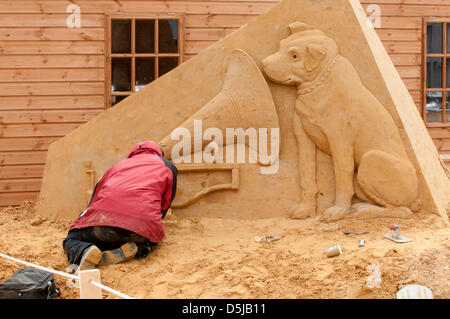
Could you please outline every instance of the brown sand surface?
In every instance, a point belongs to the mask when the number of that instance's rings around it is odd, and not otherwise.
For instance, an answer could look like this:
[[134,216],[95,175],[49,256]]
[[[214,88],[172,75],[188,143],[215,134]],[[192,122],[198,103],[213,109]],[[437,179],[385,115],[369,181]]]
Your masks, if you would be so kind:
[[[181,218],[169,213],[164,221],[166,228],[166,240],[147,258],[100,268],[103,284],[136,298],[266,298],[270,299],[291,298],[396,298],[396,292],[407,284],[419,284],[429,287],[433,292],[435,298],[450,298],[450,228],[437,215],[419,214],[410,219],[403,220],[388,218],[365,220],[346,219],[326,225],[313,219],[301,220],[278,218],[250,220],[241,219]],[[71,221],[48,221],[37,215],[32,202],[24,202],[20,207],[3,209],[0,213],[0,252],[27,261],[65,272],[69,264],[61,245]],[[17,269],[25,267],[0,257],[0,282],[9,279]],[[79,289],[68,287],[66,278],[54,275],[63,299],[79,298]],[[393,223],[400,225],[402,235],[414,240],[409,243],[399,244],[384,238],[384,234],[394,232],[387,227]],[[337,243],[341,245],[344,254],[328,259],[323,251]],[[264,240],[266,234],[282,238],[272,244]],[[378,288],[372,279],[377,277],[375,269],[379,269],[381,274]],[[370,232],[363,235],[345,235],[343,231]],[[103,298],[120,298],[105,291]],[[264,237],[261,242],[255,242],[255,236]],[[365,246],[360,248],[358,242],[365,239]]]

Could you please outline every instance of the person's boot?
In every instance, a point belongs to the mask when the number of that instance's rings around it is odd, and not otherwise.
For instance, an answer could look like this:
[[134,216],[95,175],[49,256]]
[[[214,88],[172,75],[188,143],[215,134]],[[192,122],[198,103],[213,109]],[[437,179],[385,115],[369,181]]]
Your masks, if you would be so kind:
[[124,244],[118,248],[113,250],[103,251],[101,260],[98,266],[116,264],[133,259],[136,255],[138,251],[137,245],[133,242],[129,242]]
[[83,253],[78,269],[78,270],[82,270],[95,269],[100,262],[102,258],[102,252],[97,246],[93,245],[89,247],[83,252]]

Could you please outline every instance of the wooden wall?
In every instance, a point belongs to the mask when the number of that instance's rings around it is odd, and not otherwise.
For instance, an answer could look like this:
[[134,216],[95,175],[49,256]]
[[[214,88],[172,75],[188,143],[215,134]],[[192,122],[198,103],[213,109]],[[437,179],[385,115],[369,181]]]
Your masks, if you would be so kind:
[[[15,205],[27,199],[34,199],[38,195],[48,145],[98,114],[105,108],[105,91],[105,13],[122,12],[150,13],[155,12],[173,12],[185,14],[184,23],[185,31],[184,58],[188,59],[199,53],[213,43],[272,7],[279,1],[259,0],[200,1],[101,0],[0,0],[0,206]],[[382,18],[379,34],[418,106],[421,102],[422,67],[421,63],[422,45],[422,16],[450,16],[450,0],[361,0],[364,6],[374,3],[380,5]],[[450,127],[429,129],[441,153],[450,153]],[[81,7],[81,28],[70,29],[66,27],[67,6],[74,3]]]

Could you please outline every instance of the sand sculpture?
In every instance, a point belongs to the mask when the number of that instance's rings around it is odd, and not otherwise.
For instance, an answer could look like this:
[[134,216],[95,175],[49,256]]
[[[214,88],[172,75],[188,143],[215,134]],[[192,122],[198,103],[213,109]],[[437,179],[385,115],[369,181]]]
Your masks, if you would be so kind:
[[[161,142],[166,156],[179,161],[179,190],[173,204],[173,213],[178,216],[252,218],[288,216],[291,210],[295,217],[322,216],[325,221],[341,218],[360,197],[363,203],[352,207],[361,216],[404,216],[419,208],[423,212],[440,214],[448,222],[446,209],[450,198],[450,183],[440,163],[438,154],[413,101],[374,30],[368,27],[366,15],[358,0],[284,0],[267,12],[147,86],[54,143],[49,148],[38,205],[39,214],[48,218],[74,218],[86,208],[86,193],[95,181],[112,165],[125,157],[136,142],[148,139]],[[273,82],[281,68],[271,71],[271,57],[281,49],[279,41],[304,32],[314,33],[321,40],[310,45],[306,66],[313,79],[318,78],[320,83],[309,96],[320,90],[328,90],[327,94],[311,103],[301,86],[299,95],[295,87]],[[299,104],[323,106],[347,85],[352,86],[340,98],[352,103],[339,103],[329,112],[337,112],[329,123],[329,148],[325,147],[320,134],[311,138],[317,130],[312,130],[300,119],[305,111]],[[216,133],[228,128],[239,128],[248,133],[245,140],[235,143]],[[182,140],[183,133],[174,141],[171,136],[177,129],[189,136],[201,135],[199,140]],[[346,81],[319,75],[329,69],[330,75],[339,69]],[[357,99],[371,111],[355,111]],[[373,125],[373,118],[385,124],[378,137],[374,137],[381,126]],[[267,136],[265,148],[259,145],[260,132]],[[239,161],[238,148],[245,149],[245,162]],[[310,198],[306,210],[299,203],[299,198]],[[292,33],[291,29],[308,28],[309,24],[313,30]],[[350,153],[348,143],[353,140],[359,143]],[[256,131],[258,146],[251,142],[251,136]],[[358,169],[355,189],[353,185],[354,167]],[[316,126],[323,128],[319,118]],[[300,51],[301,59],[307,51]],[[202,123],[201,130],[195,124]]]
[[[257,162],[263,165],[269,164],[262,154],[257,154],[259,149],[257,143],[253,143],[251,138],[239,140],[225,137],[227,130],[237,128],[243,131],[254,130],[255,135],[260,130],[268,129],[266,138],[270,150],[271,134],[272,130],[279,128],[278,117],[273,99],[269,88],[260,70],[248,54],[241,50],[235,49],[225,58],[223,71],[223,86],[220,92],[204,106],[188,119],[179,125],[176,130],[183,132],[183,128],[189,138],[188,143],[181,151],[179,161],[186,160],[191,163],[196,160],[188,157],[195,153],[195,149],[198,145],[197,152],[202,152],[210,145],[214,145],[216,153],[211,162],[222,163],[226,161],[223,146],[239,144],[249,147],[252,157],[249,161]],[[159,144],[168,159],[172,159],[173,148],[179,143],[178,138],[172,138],[173,132],[162,140]],[[212,130],[210,135],[215,137],[211,143],[208,139],[200,138],[197,145],[195,145],[195,138],[196,132],[195,121],[199,121],[202,130],[209,136],[208,130]],[[278,151],[276,151],[272,160],[272,165],[278,161]],[[273,142],[279,144],[278,135]],[[234,162],[234,158],[229,158],[229,162]]]
[[302,202],[292,208],[292,218],[304,218],[316,215],[316,198],[318,190],[316,183],[316,147],[332,157],[336,187],[335,204],[324,212],[322,219],[326,221],[332,221],[340,219],[350,212],[353,195],[365,202],[354,205],[355,216],[364,217],[387,216],[406,217],[421,208],[418,198],[418,180],[415,168],[409,160],[396,125],[385,108],[363,84],[357,72],[349,60],[339,54],[339,50],[335,42],[321,31],[300,22],[289,24],[290,36],[280,42],[280,50],[262,61],[264,70],[271,80],[284,85],[296,85],[297,93],[293,126],[298,146]]

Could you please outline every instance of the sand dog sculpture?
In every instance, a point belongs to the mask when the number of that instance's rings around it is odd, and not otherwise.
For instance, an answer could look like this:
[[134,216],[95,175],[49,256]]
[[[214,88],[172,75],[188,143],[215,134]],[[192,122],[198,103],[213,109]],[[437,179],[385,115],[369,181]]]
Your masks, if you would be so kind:
[[349,60],[340,55],[336,43],[323,32],[303,23],[296,22],[289,25],[291,36],[281,41],[279,51],[262,61],[265,72],[272,81],[286,85],[295,85],[297,89],[297,98],[293,123],[299,152],[299,163],[301,179],[301,203],[292,208],[292,218],[305,218],[316,214],[316,197],[318,190],[316,183],[316,147],[332,156],[336,186],[336,195],[335,204],[324,212],[321,220],[332,221],[343,218],[350,211],[353,195],[364,202],[353,206],[354,214],[363,217],[386,216],[405,217],[420,209],[417,199],[418,193],[418,180],[416,172],[408,157],[396,125],[390,115],[379,101],[363,84],[357,72]]

